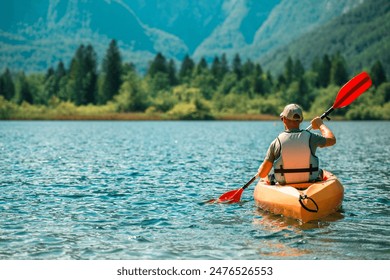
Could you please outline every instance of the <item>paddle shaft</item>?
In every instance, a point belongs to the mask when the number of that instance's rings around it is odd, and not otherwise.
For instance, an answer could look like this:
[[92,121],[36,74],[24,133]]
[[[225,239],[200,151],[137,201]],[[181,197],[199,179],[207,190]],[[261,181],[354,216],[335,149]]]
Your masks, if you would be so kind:
[[242,188],[243,190],[250,186],[256,179],[257,178],[257,174],[253,176]]
[[[330,116],[330,113],[334,111],[333,105],[332,107],[330,107],[327,111],[323,113],[320,117],[322,119],[326,118],[329,119],[328,116],[329,114]],[[312,125],[310,124],[306,129],[307,131],[308,129],[308,131],[312,129]]]

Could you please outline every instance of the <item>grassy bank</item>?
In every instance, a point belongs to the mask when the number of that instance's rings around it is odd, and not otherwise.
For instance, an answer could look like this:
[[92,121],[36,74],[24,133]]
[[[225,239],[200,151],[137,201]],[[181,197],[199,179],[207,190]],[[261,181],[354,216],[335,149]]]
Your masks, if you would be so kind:
[[37,105],[32,105],[25,102],[20,105],[5,100],[0,97],[0,119],[3,120],[127,120],[131,121],[148,120],[200,120],[204,119],[211,120],[278,120],[277,116],[262,114],[239,114],[225,113],[208,114],[206,118],[196,114],[192,115],[186,112],[177,113],[145,112],[117,112],[115,104],[110,104],[102,106],[91,105],[83,106],[76,106],[70,102],[63,102],[51,106]]
[[[127,110],[120,101],[110,102],[104,105],[81,105],[77,106],[71,101],[61,101],[57,98],[51,98],[47,104],[31,104],[27,102],[18,103],[7,100],[0,95],[0,120],[7,120],[277,120],[282,109],[289,101],[284,99],[280,92],[274,96],[256,97],[251,98],[247,95],[229,94],[225,96],[220,95],[208,101],[202,98],[177,98],[172,101],[172,96],[162,99],[150,100],[143,110]],[[337,120],[390,120],[390,83],[386,83],[377,89],[372,88],[347,108],[339,109],[332,113],[331,118]],[[334,85],[317,91],[309,109],[304,112],[305,120],[310,120],[315,116],[320,115],[333,104],[335,93],[340,89]]]

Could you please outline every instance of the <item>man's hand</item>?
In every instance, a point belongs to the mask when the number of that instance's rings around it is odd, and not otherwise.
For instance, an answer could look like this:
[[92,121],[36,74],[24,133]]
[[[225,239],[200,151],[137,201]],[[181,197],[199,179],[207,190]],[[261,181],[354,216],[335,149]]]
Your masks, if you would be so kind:
[[318,116],[314,118],[311,122],[312,129],[319,129],[323,123],[323,120],[319,117]]

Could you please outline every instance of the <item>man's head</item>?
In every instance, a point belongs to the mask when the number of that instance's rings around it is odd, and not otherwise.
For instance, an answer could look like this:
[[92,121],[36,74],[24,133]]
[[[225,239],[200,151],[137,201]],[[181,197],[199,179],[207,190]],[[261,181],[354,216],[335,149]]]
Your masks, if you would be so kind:
[[301,122],[303,121],[303,114],[302,109],[299,105],[295,104],[290,104],[286,106],[285,107],[283,111],[280,115],[281,118],[285,118],[289,120]]
[[290,104],[286,106],[285,107],[283,111],[280,115],[281,119],[282,120],[284,124],[286,129],[299,129],[300,124],[303,120],[303,114],[302,109],[299,105],[295,104]]

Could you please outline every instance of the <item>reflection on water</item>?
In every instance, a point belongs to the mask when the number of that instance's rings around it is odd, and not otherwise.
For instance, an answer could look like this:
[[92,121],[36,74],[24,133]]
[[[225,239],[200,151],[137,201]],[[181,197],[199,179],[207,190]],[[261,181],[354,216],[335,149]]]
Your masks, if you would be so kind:
[[[272,236],[276,236],[280,235],[284,237],[280,240],[277,238],[271,238],[263,240],[259,246],[258,253],[262,256],[283,259],[285,258],[290,259],[299,258],[310,259],[315,252],[313,252],[314,248],[306,248],[305,231],[308,231],[323,228],[338,220],[343,219],[343,215],[340,211],[318,221],[312,221],[305,223],[295,219],[278,215],[256,208],[254,212],[255,217],[253,220],[253,225],[257,227],[260,231],[267,233]],[[302,239],[296,240],[296,236],[302,236]],[[292,242],[286,242],[286,240],[292,240]]]
[[308,230],[327,226],[331,223],[340,220],[344,218],[344,216],[341,210],[319,220],[311,221],[304,223],[296,219],[285,217],[282,215],[278,215],[265,211],[257,207],[254,214],[262,218],[254,219],[254,224],[263,225],[265,229],[273,230],[282,229],[293,227],[302,230]]

